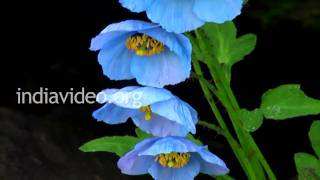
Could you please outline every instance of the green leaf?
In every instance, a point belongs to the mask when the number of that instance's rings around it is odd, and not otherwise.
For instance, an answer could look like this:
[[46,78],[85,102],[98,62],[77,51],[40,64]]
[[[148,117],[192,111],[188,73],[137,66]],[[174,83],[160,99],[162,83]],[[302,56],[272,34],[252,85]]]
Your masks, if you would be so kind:
[[139,139],[144,139],[152,137],[153,136],[145,132],[138,128],[136,128],[135,131],[136,134]]
[[290,85],[283,85],[276,88],[268,91],[264,94],[262,98],[261,109],[265,117],[269,119],[279,120],[283,120],[289,118],[297,117],[301,116],[312,115],[320,114],[320,101],[306,96],[304,92],[300,89],[300,85],[288,84]]
[[104,137],[92,140],[86,143],[79,148],[81,151],[86,152],[97,152],[101,151],[105,152],[109,152],[117,154],[118,156],[122,156],[123,155],[129,151],[134,148],[134,146],[141,140],[137,138],[130,136],[114,136],[112,137]]
[[203,145],[203,143],[198,139],[194,138],[194,136],[193,135],[189,133],[187,136],[187,140],[188,139],[194,143],[198,145]]
[[320,159],[320,121],[315,121],[311,126],[309,133],[309,138],[311,142],[313,148],[319,159]]
[[[211,49],[211,55],[217,59],[219,63],[221,63],[226,77],[230,82],[231,78],[231,70],[233,65],[243,59],[243,58],[254,50],[256,43],[256,35],[252,34],[247,34],[237,38],[237,29],[232,21],[229,21],[222,24],[211,23],[207,23],[203,28],[205,34],[208,38],[208,42],[205,44],[209,44]],[[209,60],[207,63],[211,63]]]
[[213,49],[212,48],[213,53],[217,58],[220,63],[222,63],[229,64],[230,60],[230,52],[234,45],[236,40],[236,28],[233,22],[229,21],[222,24],[211,23],[207,23],[203,28],[205,33],[208,37],[211,42]]
[[252,111],[249,111],[245,109],[241,109],[240,112],[243,125],[246,131],[251,132],[253,132],[257,130],[263,123],[263,115],[259,108]]
[[246,34],[237,39],[237,40],[233,46],[232,47],[230,54],[230,64],[234,65],[233,64],[241,60],[247,55],[251,53],[254,49],[256,45],[256,41],[257,41],[256,35],[252,34]]
[[296,153],[294,158],[299,177],[299,180],[319,180],[320,178],[320,161],[312,155],[305,153]]
[[223,176],[215,176],[214,178],[217,180],[236,180],[230,176],[226,175],[221,175]]

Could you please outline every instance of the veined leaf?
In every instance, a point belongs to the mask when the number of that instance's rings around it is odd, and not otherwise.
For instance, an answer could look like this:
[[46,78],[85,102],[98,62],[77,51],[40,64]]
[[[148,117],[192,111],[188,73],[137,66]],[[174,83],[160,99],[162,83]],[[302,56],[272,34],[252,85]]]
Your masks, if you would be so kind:
[[243,126],[247,132],[253,132],[257,130],[263,123],[263,115],[259,108],[252,111],[249,111],[245,109],[241,109],[241,111],[240,112]]
[[[224,69],[226,78],[230,81],[231,79],[231,70],[233,65],[237,62],[243,59],[243,58],[254,50],[256,43],[256,35],[252,34],[247,34],[237,38],[237,29],[232,21],[229,21],[222,24],[211,23],[207,23],[203,28],[205,34],[208,38],[208,44],[210,44],[210,51],[211,55],[217,59],[219,63],[223,64],[222,68]],[[206,63],[211,63],[208,59]]]
[[241,60],[247,55],[251,53],[254,49],[256,45],[256,41],[257,41],[256,35],[252,34],[247,34],[242,36],[237,39],[235,45],[233,46],[232,47],[230,54],[230,64],[232,65]]
[[309,138],[311,142],[313,148],[315,152],[319,159],[320,159],[320,121],[316,121],[312,123],[309,133]]
[[228,64],[230,61],[230,51],[235,43],[236,39],[236,28],[233,22],[229,21],[228,22],[221,24],[212,23],[208,23],[204,26],[203,27],[205,33],[209,39],[211,44],[213,47],[212,49],[213,53],[217,58],[220,63],[223,63]]
[[294,159],[295,157],[295,162],[299,177],[299,180],[319,180],[320,178],[320,161],[312,155],[305,153],[296,153]]
[[224,176],[215,176],[213,177],[217,180],[236,180],[230,176],[226,175],[222,175]]
[[261,109],[265,117],[269,119],[282,120],[295,117],[320,114],[320,100],[314,99],[306,96],[304,92],[300,89],[300,85],[288,84],[290,85],[283,85],[276,88],[268,91],[264,94],[262,98]]
[[153,136],[145,132],[138,128],[137,129],[136,127],[135,132],[138,138],[142,140],[148,138],[152,137]]
[[134,146],[141,140],[137,138],[130,136],[114,136],[112,137],[104,137],[92,140],[86,143],[79,148],[81,151],[86,152],[98,152],[100,151],[105,152],[109,152],[117,154],[118,156],[122,156],[123,155],[129,151],[134,148]]

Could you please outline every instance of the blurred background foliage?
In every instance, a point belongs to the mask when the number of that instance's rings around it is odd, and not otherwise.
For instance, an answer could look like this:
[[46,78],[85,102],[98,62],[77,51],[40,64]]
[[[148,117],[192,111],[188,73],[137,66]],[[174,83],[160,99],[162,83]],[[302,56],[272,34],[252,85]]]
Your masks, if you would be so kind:
[[301,22],[304,27],[309,28],[320,28],[320,0],[249,0],[246,6],[251,9],[245,13],[249,16],[261,20],[265,27],[267,27],[281,20],[293,20]]

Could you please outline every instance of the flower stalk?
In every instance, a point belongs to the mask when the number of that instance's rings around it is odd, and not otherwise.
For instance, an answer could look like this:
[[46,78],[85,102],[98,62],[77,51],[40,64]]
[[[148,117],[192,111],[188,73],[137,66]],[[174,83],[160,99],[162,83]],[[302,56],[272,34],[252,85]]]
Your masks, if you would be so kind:
[[[227,110],[230,119],[240,144],[249,159],[250,163],[253,167],[255,171],[256,177],[260,179],[266,179],[264,172],[266,173],[269,179],[276,179],[276,178],[269,165],[265,159],[250,133],[245,131],[242,127],[242,121],[239,114],[240,108],[234,95],[231,88],[229,83],[225,77],[219,62],[215,57],[210,54],[207,46],[204,39],[204,36],[201,31],[197,30],[195,33],[197,38],[191,38],[192,43],[193,41],[194,52],[201,52],[202,56],[195,57],[203,59],[206,63],[208,67],[211,76],[217,88],[218,92],[218,98]],[[197,63],[193,63],[194,69],[200,74],[201,69],[199,69],[200,65]],[[202,91],[206,92],[208,88],[207,85],[203,83]],[[206,96],[208,103],[214,103],[208,95]],[[256,179],[252,176],[248,176],[249,172],[246,173],[249,179]],[[225,126],[224,124],[218,121],[220,125]],[[250,171],[247,167],[244,171]],[[218,118],[215,112],[216,119]],[[230,141],[229,139],[226,140]]]

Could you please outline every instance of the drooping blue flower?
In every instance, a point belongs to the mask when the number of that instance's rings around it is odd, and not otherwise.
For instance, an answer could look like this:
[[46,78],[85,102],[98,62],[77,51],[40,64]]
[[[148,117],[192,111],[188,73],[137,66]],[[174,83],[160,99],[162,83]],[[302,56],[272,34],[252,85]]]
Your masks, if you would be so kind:
[[169,33],[163,29],[158,25],[141,21],[133,20],[128,20],[118,23],[112,24],[106,27],[99,35],[92,39],[90,49],[95,51],[100,50],[98,57],[98,61],[102,67],[104,75],[108,76],[112,80],[127,80],[136,78],[139,84],[147,86],[158,87],[162,87],[166,85],[173,85],[181,82],[185,80],[190,76],[191,66],[191,59],[192,47],[188,38],[181,34]]
[[134,12],[139,12],[146,11],[147,15],[152,22],[158,23],[169,32],[181,33],[193,30],[201,26],[206,22],[210,22],[221,23],[231,20],[241,13],[241,11],[243,0],[119,0],[123,7],[127,8]]
[[136,125],[141,129],[155,136],[184,136],[190,132],[195,134],[196,130],[195,125],[197,122],[197,112],[189,105],[175,96],[168,90],[159,88],[147,87],[130,86],[120,89],[108,89],[99,93],[96,100],[101,103],[106,103],[103,107],[97,110],[93,114],[94,118],[105,122],[109,124],[117,124],[126,122],[130,117]]
[[220,158],[208,151],[207,146],[200,146],[182,137],[178,137],[168,136],[170,137],[158,138],[159,137],[146,139],[136,145],[134,149],[122,157],[118,162],[118,166],[124,174],[133,175],[140,175],[149,173],[155,180],[193,180],[200,172],[211,175],[222,175],[228,173],[229,171],[224,162]]

